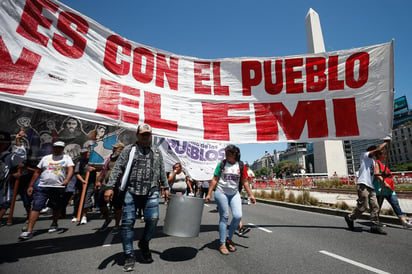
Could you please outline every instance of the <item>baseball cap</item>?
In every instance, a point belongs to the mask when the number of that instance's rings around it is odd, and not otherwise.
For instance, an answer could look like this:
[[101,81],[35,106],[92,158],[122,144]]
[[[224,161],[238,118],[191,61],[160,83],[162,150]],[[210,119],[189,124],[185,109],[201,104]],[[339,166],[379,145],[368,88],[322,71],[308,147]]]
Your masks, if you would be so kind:
[[123,148],[126,146],[122,143],[120,142],[118,143],[117,143],[111,146],[115,149],[118,148]]
[[9,133],[5,131],[0,131],[0,143],[6,143],[11,142],[11,138],[10,133]]
[[87,148],[82,148],[80,151],[80,153],[85,153],[89,151]]
[[151,133],[152,131],[152,129],[150,125],[146,124],[142,124],[138,126],[138,134],[146,133],[147,132]]
[[53,147],[65,147],[65,143],[62,141],[58,141],[54,143],[53,142]]

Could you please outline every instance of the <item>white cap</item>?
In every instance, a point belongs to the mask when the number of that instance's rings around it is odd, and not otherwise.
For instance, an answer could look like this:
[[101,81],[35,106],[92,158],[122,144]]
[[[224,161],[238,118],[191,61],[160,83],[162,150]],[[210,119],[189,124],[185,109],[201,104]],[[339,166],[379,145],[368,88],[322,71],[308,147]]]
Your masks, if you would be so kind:
[[54,143],[53,142],[53,147],[65,147],[65,143],[62,141],[58,141]]

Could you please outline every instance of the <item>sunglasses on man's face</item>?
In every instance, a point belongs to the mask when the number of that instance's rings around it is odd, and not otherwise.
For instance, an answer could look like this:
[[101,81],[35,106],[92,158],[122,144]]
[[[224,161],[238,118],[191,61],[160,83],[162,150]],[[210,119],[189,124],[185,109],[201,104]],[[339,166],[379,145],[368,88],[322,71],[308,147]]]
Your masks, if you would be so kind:
[[151,133],[148,132],[140,134],[144,137],[148,137],[151,136]]

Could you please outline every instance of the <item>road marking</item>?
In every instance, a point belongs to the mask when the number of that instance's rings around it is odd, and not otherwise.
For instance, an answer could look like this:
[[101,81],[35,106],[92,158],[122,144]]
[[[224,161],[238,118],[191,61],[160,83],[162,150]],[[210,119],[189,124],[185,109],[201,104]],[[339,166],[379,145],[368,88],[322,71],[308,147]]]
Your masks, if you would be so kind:
[[111,246],[112,241],[114,236],[110,231],[104,241],[103,246],[103,247],[107,247]]
[[326,255],[330,256],[337,259],[348,263],[370,271],[375,273],[384,274],[389,274],[389,272],[386,272],[382,270],[366,265],[352,260],[346,258],[324,250],[320,250],[319,252]]
[[272,233],[272,231],[258,226],[252,223],[248,223],[249,226],[252,226],[258,228],[260,230],[264,231],[268,233]]
[[211,207],[207,204],[204,204],[204,206],[209,207]]

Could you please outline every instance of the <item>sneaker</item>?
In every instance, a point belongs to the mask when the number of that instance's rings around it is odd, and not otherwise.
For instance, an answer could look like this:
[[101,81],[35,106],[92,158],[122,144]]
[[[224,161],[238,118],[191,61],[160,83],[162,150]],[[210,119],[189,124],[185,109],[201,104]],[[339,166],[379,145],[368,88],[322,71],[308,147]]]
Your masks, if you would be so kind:
[[238,234],[241,236],[242,236],[248,233],[248,231],[249,233],[251,229],[249,227],[245,227],[243,226],[238,230]]
[[87,224],[87,217],[85,216],[84,215],[81,219],[80,224]]
[[371,226],[370,232],[375,234],[386,235],[387,235],[387,232],[382,229],[382,227],[375,224]]
[[19,237],[19,239],[23,240],[27,240],[33,237],[33,233],[31,232],[30,232],[24,231],[26,232],[22,232]]
[[77,222],[77,217],[73,217],[71,221],[73,223]]
[[412,223],[411,223],[408,221],[404,222],[402,224],[404,228],[409,229],[407,228],[412,228]]
[[114,226],[111,232],[114,236],[115,235],[119,233],[120,231],[120,227],[119,226],[115,226],[115,228]]
[[142,240],[141,239],[138,243],[138,246],[141,252],[142,258],[143,263],[145,263],[149,264],[153,262],[152,256],[149,247],[149,242]]
[[106,231],[109,225],[112,220],[113,219],[108,219],[110,220],[105,220],[105,221],[101,227],[101,228],[97,231],[102,232]]
[[40,214],[47,214],[49,212],[50,208],[48,207],[43,208],[40,212]]
[[136,261],[134,255],[132,254],[128,254],[126,255],[125,256],[125,261],[123,269],[125,272],[129,272],[134,270],[135,262]]
[[350,219],[351,218],[347,215],[344,217],[348,227],[350,230],[354,230],[354,221]]
[[142,223],[146,223],[145,222],[143,215],[140,219],[141,224]]
[[48,233],[52,233],[58,231],[58,225],[55,223],[53,223],[50,227],[48,231]]

